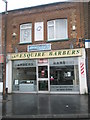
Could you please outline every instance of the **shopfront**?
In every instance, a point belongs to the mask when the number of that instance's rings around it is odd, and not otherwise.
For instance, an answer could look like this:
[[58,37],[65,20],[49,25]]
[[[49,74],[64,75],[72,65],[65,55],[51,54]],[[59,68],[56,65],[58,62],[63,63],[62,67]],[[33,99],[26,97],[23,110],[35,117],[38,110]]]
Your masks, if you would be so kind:
[[[81,54],[85,52],[84,49],[75,49],[73,50],[66,50],[52,51],[52,54],[50,51],[44,52],[33,52],[33,54],[29,53],[27,55],[23,52],[23,54],[20,53],[9,55],[9,61],[7,65],[10,69],[11,66],[11,68],[9,72],[7,68],[7,71],[8,73],[12,75],[10,76],[12,77],[8,76],[8,86],[9,92],[27,93],[57,93],[78,94],[82,94],[87,93],[87,84],[86,77],[85,58],[85,54]],[[82,70],[81,66],[84,66],[84,73]],[[68,55],[66,54],[69,53]],[[39,56],[36,55],[38,54]],[[62,54],[63,53],[65,54]]]

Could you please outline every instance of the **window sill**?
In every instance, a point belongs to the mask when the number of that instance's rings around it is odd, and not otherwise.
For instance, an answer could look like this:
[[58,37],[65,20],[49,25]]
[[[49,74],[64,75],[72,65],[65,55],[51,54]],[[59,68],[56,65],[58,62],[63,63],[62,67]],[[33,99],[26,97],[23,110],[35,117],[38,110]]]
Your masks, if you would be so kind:
[[50,40],[45,41],[47,42],[57,42],[68,41],[70,39],[68,38],[66,39],[62,39]]
[[26,43],[17,43],[20,45],[32,44],[32,42],[28,42]]

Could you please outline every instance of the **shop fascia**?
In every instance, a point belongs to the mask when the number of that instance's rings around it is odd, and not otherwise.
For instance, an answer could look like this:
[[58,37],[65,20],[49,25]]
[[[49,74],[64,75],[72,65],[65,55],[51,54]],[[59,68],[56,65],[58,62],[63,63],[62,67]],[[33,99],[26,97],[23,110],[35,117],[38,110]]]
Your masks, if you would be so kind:
[[82,49],[66,49],[64,50],[57,50],[51,51],[37,52],[30,52],[16,53],[11,54],[10,57],[11,60],[22,59],[33,59],[40,58],[41,59],[46,58],[50,58],[63,57],[68,57],[73,56],[71,57],[76,56],[81,56],[82,54]]

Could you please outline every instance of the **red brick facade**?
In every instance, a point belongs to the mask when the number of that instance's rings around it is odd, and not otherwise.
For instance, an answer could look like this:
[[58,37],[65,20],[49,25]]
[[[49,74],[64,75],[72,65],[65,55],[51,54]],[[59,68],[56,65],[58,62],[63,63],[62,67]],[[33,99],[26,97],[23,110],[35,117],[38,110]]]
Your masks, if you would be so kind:
[[[54,50],[59,49],[63,49],[70,48],[71,41],[73,43],[74,47],[74,48],[79,47],[76,45],[76,41],[78,41],[73,39],[74,38],[83,38],[84,36],[84,32],[82,28],[84,27],[83,15],[84,14],[79,12],[82,11],[82,4],[76,3],[56,3],[58,4],[53,4],[41,6],[24,9],[22,9],[11,11],[9,11],[7,17],[7,53],[13,53],[16,46],[18,48],[18,52],[22,52],[27,51],[27,44],[20,45],[19,43],[20,41],[20,24],[25,23],[31,22],[32,24],[32,44],[48,43],[47,42],[47,21],[50,20],[60,18],[67,18],[68,22],[68,36],[69,40],[65,41],[51,42],[53,51]],[[35,42],[34,39],[34,23],[37,22],[41,22],[43,21],[44,23],[44,41],[40,42]],[[13,40],[12,34],[14,31],[17,35],[15,40]],[[74,25],[76,26],[76,30],[74,31],[72,30],[72,26]],[[4,24],[3,27],[4,29]]]
[[[18,50],[18,52],[26,52],[27,50],[27,45],[43,44],[48,43],[47,38],[47,21],[50,20],[63,18],[67,18],[68,24],[68,40],[62,40],[54,42],[49,42],[52,46],[52,50],[69,49],[70,49],[70,45],[73,44],[73,48],[75,48],[84,47],[81,40],[80,45],[78,39],[83,39],[81,38],[87,39],[89,35],[89,33],[87,29],[88,23],[88,13],[87,14],[88,7],[88,3],[82,3],[76,2],[78,3],[71,2],[73,3],[58,3],[46,5],[39,6],[28,8],[21,9],[17,10],[8,11],[7,20],[7,44],[6,49],[7,53],[14,53],[16,47]],[[32,23],[32,43],[30,44],[20,44],[20,25],[24,23]],[[34,34],[34,28],[35,22],[44,22],[44,40],[42,41],[35,41]],[[2,26],[3,30],[3,34],[2,38],[4,39],[4,21]],[[16,38],[13,38],[12,35],[13,33],[17,33]],[[74,30],[73,32],[72,27],[74,25],[76,26],[76,30]],[[90,56],[89,53],[89,49],[87,55]],[[3,15],[3,20],[4,18],[4,13]],[[88,61],[89,63],[89,59],[88,57]],[[90,9],[89,8],[89,12],[88,10],[89,13]],[[3,47],[4,49],[4,44]],[[89,83],[90,85],[90,82],[88,82]],[[90,72],[89,70],[88,72]],[[89,75],[88,77],[90,77]],[[89,69],[89,66],[88,67]]]

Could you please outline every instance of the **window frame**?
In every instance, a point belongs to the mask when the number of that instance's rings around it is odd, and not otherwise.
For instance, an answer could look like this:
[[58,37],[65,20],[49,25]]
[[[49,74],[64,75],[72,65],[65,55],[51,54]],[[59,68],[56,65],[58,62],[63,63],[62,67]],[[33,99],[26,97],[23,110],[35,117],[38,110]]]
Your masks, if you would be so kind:
[[[20,27],[20,44],[31,43],[32,43],[32,23],[23,23],[25,24],[21,24]],[[23,35],[22,30],[26,30],[29,29],[29,34],[31,34],[31,35],[28,39],[30,40],[24,41],[24,38],[22,39],[23,36],[22,33]]]
[[[35,22],[34,25],[34,41],[37,41],[35,42],[40,41],[44,41],[44,21],[40,21],[42,22]],[[39,34],[39,39],[38,37]],[[38,30],[38,28],[39,28],[39,29]],[[39,32],[38,33],[38,31],[39,31]],[[37,36],[37,34],[38,34],[38,35]]]
[[[47,21],[47,37],[48,41],[53,41],[64,40],[68,40],[68,22],[67,18],[63,18],[65,19],[56,19]],[[58,20],[65,20],[66,21],[65,24],[66,27],[64,28],[67,30],[65,34],[66,34],[66,37],[64,38],[57,38],[56,35],[56,21]],[[50,40],[49,30],[49,26],[53,26],[54,28],[54,32],[53,30],[54,36],[53,40],[52,37]],[[49,25],[49,22],[53,22],[53,25]]]

